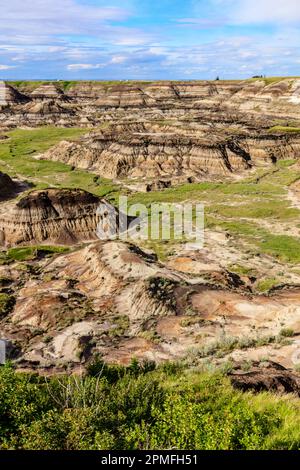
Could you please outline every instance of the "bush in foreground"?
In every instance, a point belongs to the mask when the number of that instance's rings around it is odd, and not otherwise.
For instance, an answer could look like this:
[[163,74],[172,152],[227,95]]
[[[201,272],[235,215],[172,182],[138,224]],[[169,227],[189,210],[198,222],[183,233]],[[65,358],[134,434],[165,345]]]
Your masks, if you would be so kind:
[[153,370],[153,365],[138,365],[135,361],[130,367],[126,368],[97,364],[93,366],[85,377],[71,376],[59,376],[46,379],[35,374],[17,373],[10,364],[0,368],[0,449],[146,449],[286,449],[300,449],[300,399],[290,396],[278,396],[268,393],[255,395],[242,393],[233,389],[228,379],[220,373],[184,372],[180,366],[169,365]]

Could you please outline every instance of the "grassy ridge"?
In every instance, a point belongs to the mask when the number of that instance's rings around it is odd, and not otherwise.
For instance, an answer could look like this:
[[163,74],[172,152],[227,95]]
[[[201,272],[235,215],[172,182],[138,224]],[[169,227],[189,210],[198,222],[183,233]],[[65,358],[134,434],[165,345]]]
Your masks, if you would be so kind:
[[66,92],[73,88],[74,86],[79,85],[90,85],[88,84],[103,86],[107,87],[115,85],[136,85],[149,84],[153,82],[149,81],[143,81],[133,80],[129,82],[125,80],[87,80],[57,80],[31,81],[22,80],[18,81],[8,81],[7,83],[25,93],[30,93],[42,85],[54,83],[64,90]]

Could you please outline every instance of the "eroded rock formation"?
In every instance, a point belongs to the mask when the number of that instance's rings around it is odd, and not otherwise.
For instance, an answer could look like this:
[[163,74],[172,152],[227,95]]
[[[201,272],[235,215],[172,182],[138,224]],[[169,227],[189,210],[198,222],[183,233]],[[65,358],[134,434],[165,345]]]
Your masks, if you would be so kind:
[[[0,267],[0,276],[9,281],[1,288],[15,298],[11,307],[1,319],[1,333],[3,337],[19,347],[19,364],[24,367],[59,368],[62,363],[72,368],[79,364],[84,364],[96,353],[111,362],[129,363],[133,355],[141,359],[162,360],[178,360],[190,356],[193,348],[197,349],[198,359],[209,360],[215,355],[220,358],[229,354],[235,359],[240,342],[247,338],[248,343],[243,345],[243,351],[248,359],[268,353],[291,366],[291,359],[296,352],[299,339],[298,319],[297,315],[300,295],[299,288],[289,289],[262,296],[251,294],[239,279],[227,276],[222,285],[216,282],[209,283],[201,276],[196,277],[177,272],[159,263],[153,254],[143,251],[132,244],[119,241],[99,241],[66,254],[57,255],[52,259],[45,258],[31,261],[27,269],[20,271],[18,265],[11,263]],[[260,371],[253,369],[252,374],[233,373],[232,379],[238,385],[256,389],[266,378],[259,378]],[[283,323],[294,332],[293,341],[278,348],[278,340],[264,344],[262,340],[271,334],[276,338],[282,328]],[[270,388],[283,384],[278,374],[271,371],[269,378]],[[235,340],[237,351],[228,347],[230,338]]]
[[[299,121],[298,110],[300,99],[300,80],[286,79],[269,84],[263,80],[235,82],[150,82],[146,83],[132,82],[116,84],[89,82],[70,83],[65,90],[59,82],[38,85],[35,89],[26,90],[26,84],[18,91],[9,85],[3,83],[6,99],[6,106],[0,115],[0,123],[3,127],[52,125],[97,128],[93,133],[77,142],[63,142],[45,154],[42,158],[63,161],[79,168],[91,170],[102,176],[115,179],[130,178],[147,181],[143,183],[146,191],[159,179],[166,184],[196,180],[211,177],[229,176],[257,166],[269,165],[283,158],[287,159],[298,158],[300,154],[300,133],[296,132]],[[30,98],[24,96],[24,90]]]
[[260,392],[267,391],[281,393],[288,393],[300,396],[300,379],[299,375],[272,361],[263,361],[261,362],[255,362],[249,365],[249,370],[243,370],[243,365],[239,364],[235,365],[228,375],[234,387],[239,389],[245,392],[248,391]]
[[2,106],[3,107],[12,106],[22,104],[24,104],[31,100],[25,95],[21,93],[17,90],[3,81],[0,81],[0,111]]
[[71,244],[80,241],[96,239],[96,230],[98,221],[97,210],[100,199],[93,195],[81,190],[67,190],[47,189],[49,190],[34,191],[25,196],[13,206],[10,205],[8,209],[0,214],[0,236],[1,244],[6,245],[11,245],[49,242],[63,244]]
[[145,178],[152,179],[163,178],[181,181],[187,181],[192,178],[201,179],[208,176],[219,176],[242,172],[255,166],[269,165],[281,159],[291,159],[300,157],[300,136],[294,136],[259,134],[255,136],[245,133],[238,136],[223,136],[216,131],[212,130],[208,139],[206,129],[192,129],[190,135],[186,135],[179,126],[175,126],[164,133],[156,124],[145,124],[128,126],[113,126],[101,132],[92,134],[76,142],[62,142],[44,154],[41,159],[60,161],[82,169],[90,170],[104,177],[112,179],[125,178],[141,179]]
[[[133,356],[156,361],[186,359],[198,361],[255,360],[266,354],[287,367],[292,367],[299,343],[299,272],[290,270],[287,284],[264,294],[256,290],[259,280],[268,273],[272,279],[289,270],[281,259],[271,258],[266,251],[254,257],[253,248],[246,240],[242,250],[230,233],[207,231],[205,247],[200,252],[186,246],[177,246],[164,265],[151,252],[118,240],[97,241],[97,226],[110,235],[112,225],[109,203],[80,189],[50,189],[33,191],[14,201],[6,201],[15,190],[14,181],[0,173],[0,197],[6,200],[0,205],[0,293],[5,295],[1,315],[1,333],[13,346],[20,367],[60,368],[68,365],[72,369],[87,363],[93,355],[99,354],[109,362],[129,363]],[[122,188],[148,191],[165,189],[179,182],[239,180],[245,174],[255,175],[253,169],[271,166],[279,160],[298,160],[300,155],[299,111],[300,80],[287,79],[268,85],[264,80],[237,82],[174,82],[110,84],[81,82],[65,85],[47,83],[30,90],[23,83],[19,91],[4,83],[0,127],[6,131],[13,127],[47,125],[84,127],[88,132],[80,140],[61,142],[37,158],[58,161],[116,180]],[[232,380],[243,389],[274,389],[280,391],[296,391],[296,385],[288,380],[282,370],[271,368],[267,377],[261,375],[255,362],[250,374],[246,375],[239,368],[232,373]],[[7,248],[28,246],[31,256],[23,262]],[[67,245],[71,251],[66,254],[48,248],[52,244]],[[290,198],[294,200],[298,185],[295,181],[290,190]],[[266,231],[261,231],[263,237],[273,230],[265,219]],[[243,266],[252,257],[250,271]],[[266,172],[262,171],[255,174],[259,181]],[[243,201],[236,198],[236,212]],[[285,224],[278,233],[288,234]],[[283,195],[278,191],[278,203]]]

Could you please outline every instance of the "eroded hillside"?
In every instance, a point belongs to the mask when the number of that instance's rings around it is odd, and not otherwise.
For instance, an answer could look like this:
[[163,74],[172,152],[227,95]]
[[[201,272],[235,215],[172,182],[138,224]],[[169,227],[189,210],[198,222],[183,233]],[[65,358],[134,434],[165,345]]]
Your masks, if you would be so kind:
[[[270,359],[290,368],[297,366],[300,335],[300,198],[299,194],[300,166],[300,80],[292,79],[232,82],[38,83],[1,84],[0,141],[0,336],[8,341],[10,355],[20,367],[47,370],[84,367],[97,355],[109,362],[129,363],[132,357],[156,361],[181,360],[194,365],[235,361]],[[100,203],[117,207],[119,195],[127,195],[129,204],[145,204],[150,218],[152,202],[197,202],[205,205],[205,246],[197,250],[185,240],[117,240],[99,241],[95,232],[99,224],[109,232],[110,219],[97,211]]]

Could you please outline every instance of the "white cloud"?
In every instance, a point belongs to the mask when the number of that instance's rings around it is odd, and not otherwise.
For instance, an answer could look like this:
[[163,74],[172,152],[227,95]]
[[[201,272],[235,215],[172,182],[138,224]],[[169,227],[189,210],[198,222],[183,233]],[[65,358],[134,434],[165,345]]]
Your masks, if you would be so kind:
[[16,68],[16,66],[2,65],[0,65],[0,70],[7,70],[11,69]]
[[3,31],[9,31],[11,34],[16,32],[24,35],[24,31],[30,31],[30,34],[38,33],[43,34],[78,34],[86,32],[91,32],[107,21],[119,21],[124,19],[128,16],[128,12],[124,9],[112,7],[99,7],[79,4],[77,0],[30,0],[30,8],[27,1],[21,0],[9,0],[11,1],[1,3],[0,29]]
[[116,38],[114,42],[114,44],[122,46],[134,46],[143,45],[146,43],[151,41],[151,36],[137,31],[135,32],[128,29],[127,28],[127,35],[125,30],[123,36],[123,37]]
[[214,0],[214,3],[219,4],[220,8],[228,8],[228,22],[241,25],[246,24],[276,24],[280,25],[285,24],[292,24],[300,21],[300,9],[299,0],[261,0],[257,1],[253,0]]
[[127,57],[120,55],[116,56],[115,56],[111,59],[111,63],[114,64],[121,64],[125,62],[126,62],[127,58]]
[[69,64],[68,66],[67,64],[67,69],[73,71],[82,70],[99,69],[104,67],[106,65],[104,64]]

